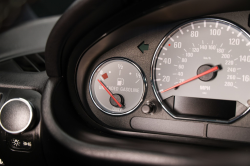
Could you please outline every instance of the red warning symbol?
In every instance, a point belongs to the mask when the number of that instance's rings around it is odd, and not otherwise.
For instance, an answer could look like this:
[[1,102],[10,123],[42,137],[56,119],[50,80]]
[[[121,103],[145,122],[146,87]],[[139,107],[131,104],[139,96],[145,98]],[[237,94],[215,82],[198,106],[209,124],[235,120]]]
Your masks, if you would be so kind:
[[104,80],[108,78],[107,72],[106,74],[105,72],[102,76]]

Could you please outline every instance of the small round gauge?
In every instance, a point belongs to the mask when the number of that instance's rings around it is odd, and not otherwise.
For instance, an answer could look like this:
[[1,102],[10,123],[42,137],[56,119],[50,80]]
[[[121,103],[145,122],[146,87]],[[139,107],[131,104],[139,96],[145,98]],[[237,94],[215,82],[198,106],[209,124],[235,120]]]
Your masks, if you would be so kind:
[[246,32],[238,26],[225,20],[210,18],[204,18],[190,21],[176,28],[165,37],[159,45],[155,53],[152,64],[152,80],[154,91],[158,100],[166,111],[175,118],[184,119],[198,119],[208,121],[205,119],[222,120],[219,122],[231,122],[243,115],[249,110],[250,93],[246,93],[250,86],[250,38],[247,32]]
[[90,79],[89,89],[91,97],[93,101],[98,108],[105,113],[112,115],[122,115],[127,114],[135,110],[140,104],[143,100],[145,92],[146,86],[146,81],[144,75],[138,66],[130,60],[122,58],[112,58],[101,63],[94,71]]

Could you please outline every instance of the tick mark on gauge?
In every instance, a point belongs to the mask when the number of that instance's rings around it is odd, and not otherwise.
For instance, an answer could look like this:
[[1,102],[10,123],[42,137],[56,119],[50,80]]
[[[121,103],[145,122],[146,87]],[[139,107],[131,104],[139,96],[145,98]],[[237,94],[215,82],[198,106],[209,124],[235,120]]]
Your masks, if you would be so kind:
[[183,35],[183,30],[182,32],[181,28],[179,28],[180,33]]
[[237,36],[238,37],[240,37],[242,33],[241,31]]
[[228,53],[229,53],[233,50],[229,50]]
[[192,21],[191,24],[192,29],[194,29],[194,26]]

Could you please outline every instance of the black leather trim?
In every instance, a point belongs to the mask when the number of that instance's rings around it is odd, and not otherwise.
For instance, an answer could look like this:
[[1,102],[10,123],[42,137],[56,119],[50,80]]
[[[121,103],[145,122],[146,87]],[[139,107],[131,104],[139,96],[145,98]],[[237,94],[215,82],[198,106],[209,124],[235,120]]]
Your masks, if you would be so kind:
[[[45,53],[46,61],[46,70],[49,76],[54,77],[62,75],[61,68],[61,61],[62,63],[61,57],[61,53],[67,38],[72,30],[74,33],[74,28],[80,23],[84,23],[84,26],[82,27],[81,34],[77,34],[79,38],[84,34],[86,34],[105,20],[112,16],[124,7],[126,3],[122,0],[114,0],[116,1],[108,0],[85,0],[79,2],[68,10],[66,12],[59,20],[53,29],[48,40],[46,47],[46,55]],[[75,40],[74,42],[70,44],[74,44]]]

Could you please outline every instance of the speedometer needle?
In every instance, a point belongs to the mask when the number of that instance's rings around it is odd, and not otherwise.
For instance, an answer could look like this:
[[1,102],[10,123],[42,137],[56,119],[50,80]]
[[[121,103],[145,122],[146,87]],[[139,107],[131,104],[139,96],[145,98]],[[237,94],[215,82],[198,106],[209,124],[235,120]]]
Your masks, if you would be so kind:
[[184,81],[169,88],[161,91],[161,93],[163,93],[170,90],[180,86],[196,79],[207,74],[212,73],[210,72],[214,72],[220,69],[218,68],[220,67],[216,66],[210,69],[195,76]]
[[98,81],[106,91],[112,98],[121,109],[122,106],[113,95],[110,91],[102,82],[102,80],[101,82],[98,78]]

